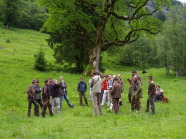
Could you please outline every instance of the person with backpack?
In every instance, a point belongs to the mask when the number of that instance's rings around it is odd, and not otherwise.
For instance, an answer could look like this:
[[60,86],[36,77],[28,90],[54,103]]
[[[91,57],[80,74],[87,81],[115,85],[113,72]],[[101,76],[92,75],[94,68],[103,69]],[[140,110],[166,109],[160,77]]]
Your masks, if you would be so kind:
[[84,97],[85,104],[88,106],[88,103],[86,95],[87,86],[85,82],[84,83],[84,78],[82,77],[81,76],[80,81],[78,84],[77,89],[79,93],[80,102],[80,106],[83,106],[82,97]]
[[98,114],[98,109],[101,116],[102,114],[102,109],[100,97],[101,92],[102,88],[102,80],[100,76],[99,77],[99,73],[95,72],[93,73],[94,77],[92,79],[91,88],[92,86],[93,101],[94,109],[94,113],[97,118]]

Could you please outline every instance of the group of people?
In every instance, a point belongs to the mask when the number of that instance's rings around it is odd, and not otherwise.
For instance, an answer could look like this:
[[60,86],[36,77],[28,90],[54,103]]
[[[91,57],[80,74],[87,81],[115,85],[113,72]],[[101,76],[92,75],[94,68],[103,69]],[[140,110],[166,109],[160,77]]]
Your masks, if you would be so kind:
[[[30,118],[31,112],[31,107],[34,103],[34,112],[35,116],[39,116],[39,106],[42,110],[42,117],[45,117],[47,107],[48,107],[50,116],[53,116],[55,112],[59,114],[62,109],[62,100],[65,99],[69,107],[71,108],[75,107],[70,102],[67,95],[67,85],[62,76],[60,76],[60,81],[58,84],[56,80],[51,78],[46,80],[42,90],[39,85],[39,80],[32,80],[32,84],[28,87],[27,91],[28,97],[28,115]],[[94,116],[102,115],[102,108],[107,100],[108,111],[114,111],[117,115],[119,112],[119,108],[122,104],[121,100],[124,83],[121,77],[121,74],[118,74],[118,76],[112,74],[103,76],[103,80],[101,75],[97,72],[93,72],[90,81],[89,79],[90,87],[90,99],[93,103],[94,111]],[[143,96],[142,91],[142,78],[138,75],[136,70],[132,70],[132,79],[128,79],[130,86],[128,95],[129,103],[131,103],[131,111],[136,111],[134,110],[140,111],[141,107],[141,103],[140,100]],[[148,88],[148,96],[146,108],[146,112],[149,112],[149,108],[151,105],[152,114],[155,114],[155,108],[154,101],[162,97],[162,91],[158,85],[156,90],[155,84],[152,80],[152,76],[148,76],[149,87]],[[80,106],[83,106],[83,99],[84,97],[85,104],[89,107],[87,96],[86,98],[87,85],[82,76],[77,86],[77,90],[79,93],[79,100]],[[158,98],[156,97],[159,92]],[[42,96],[41,94],[42,91]]]
[[[51,78],[46,80],[45,79],[45,84],[42,89],[40,88],[39,84],[39,80],[32,80],[32,84],[28,87],[27,91],[28,97],[28,115],[30,118],[31,114],[31,108],[33,103],[34,105],[34,114],[35,116],[39,116],[39,107],[41,108],[42,112],[42,117],[45,118],[46,111],[47,107],[49,110],[50,116],[53,116],[55,112],[60,113],[60,112],[62,109],[62,103],[63,99],[65,99],[69,107],[73,109],[74,105],[70,103],[70,102],[67,95],[67,85],[62,76],[60,76],[60,81],[58,84],[57,80]],[[42,95],[41,93],[42,91]]]

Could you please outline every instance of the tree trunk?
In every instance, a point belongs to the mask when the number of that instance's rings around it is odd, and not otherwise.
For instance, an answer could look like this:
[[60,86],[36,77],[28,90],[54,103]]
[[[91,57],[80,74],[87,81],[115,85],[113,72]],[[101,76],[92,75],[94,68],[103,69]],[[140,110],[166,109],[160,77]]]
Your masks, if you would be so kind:
[[86,70],[85,75],[88,75],[93,74],[91,73],[95,71],[100,73],[102,74],[99,68],[100,63],[100,59],[101,53],[103,46],[103,33],[105,26],[105,25],[106,24],[102,23],[98,26],[97,31],[97,35],[96,39],[95,44],[92,51],[89,54],[89,65],[87,71]]
[[7,26],[7,31],[9,28],[9,24],[8,22],[6,28]]

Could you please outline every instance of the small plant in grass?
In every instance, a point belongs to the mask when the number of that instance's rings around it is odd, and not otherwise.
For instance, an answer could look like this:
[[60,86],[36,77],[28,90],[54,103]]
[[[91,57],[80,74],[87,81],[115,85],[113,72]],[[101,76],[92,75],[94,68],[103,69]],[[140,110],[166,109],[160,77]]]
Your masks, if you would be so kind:
[[41,71],[45,71],[47,66],[47,62],[44,56],[44,53],[42,47],[41,48],[38,54],[36,55],[35,56],[35,63],[34,68],[37,70]]
[[6,43],[10,43],[12,42],[8,39],[7,38]]

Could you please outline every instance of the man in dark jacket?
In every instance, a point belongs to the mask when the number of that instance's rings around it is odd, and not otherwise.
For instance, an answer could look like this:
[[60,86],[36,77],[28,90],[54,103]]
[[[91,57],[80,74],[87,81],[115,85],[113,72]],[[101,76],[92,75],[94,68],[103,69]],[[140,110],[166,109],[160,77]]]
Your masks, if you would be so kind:
[[80,106],[84,105],[82,103],[82,97],[84,97],[85,102],[88,107],[88,101],[87,100],[86,93],[85,93],[87,89],[87,86],[85,82],[84,81],[83,76],[82,78],[81,76],[80,81],[78,84],[77,91],[78,89],[80,100]]
[[68,99],[67,92],[67,86],[66,82],[65,82],[63,77],[61,75],[60,77],[60,83],[58,83],[62,86],[59,88],[60,96],[60,109],[62,109],[62,105],[63,97],[66,101],[66,102],[70,108],[73,108],[74,105],[70,103],[70,100]]
[[[34,87],[35,93],[35,94],[34,98],[36,102],[40,105],[42,111],[42,105],[41,94],[42,90],[39,85],[39,80],[36,80],[35,83]],[[35,116],[38,116],[39,116],[39,107],[37,107],[35,106],[34,110]],[[38,115],[37,115],[37,114],[38,114]]]
[[[36,102],[34,98],[35,94],[34,86],[35,82],[35,80],[32,80],[32,84],[28,87],[27,91],[28,99],[28,117],[32,116],[31,115],[31,110],[32,102],[37,109],[39,107],[37,102]],[[40,115],[38,113],[37,112],[36,116]]]
[[149,82],[148,92],[147,107],[146,112],[149,112],[149,103],[151,106],[152,114],[155,114],[155,107],[154,103],[155,97],[156,87],[155,89],[155,84],[152,80],[152,76],[149,76],[148,82]]
[[49,89],[49,80],[45,80],[45,84],[43,88],[42,99],[43,108],[42,109],[42,115],[44,119],[45,115],[47,107],[48,107],[50,115],[51,116],[53,116],[52,109],[52,105],[50,103],[49,98],[50,100]]
[[55,110],[55,106],[57,109],[57,113],[60,113],[60,98],[59,87],[61,87],[61,85],[59,84],[57,84],[57,80],[52,80],[52,84],[50,86],[50,94],[52,98],[51,101],[52,107],[52,111],[54,115]]
[[113,105],[113,108],[116,114],[120,113],[119,112],[119,99],[121,98],[122,88],[121,84],[119,82],[118,84],[118,79],[116,78],[114,78],[114,83],[112,87],[111,93]]

